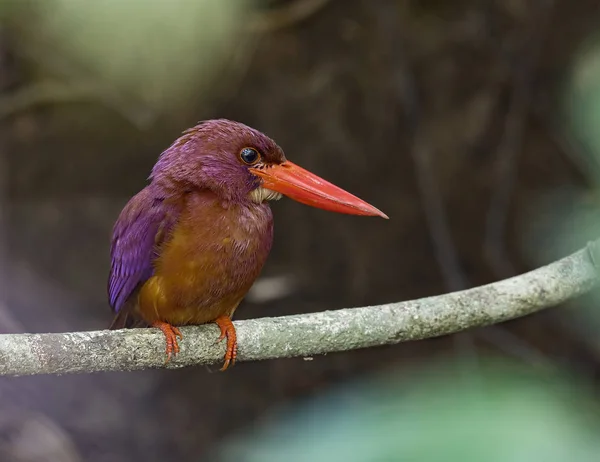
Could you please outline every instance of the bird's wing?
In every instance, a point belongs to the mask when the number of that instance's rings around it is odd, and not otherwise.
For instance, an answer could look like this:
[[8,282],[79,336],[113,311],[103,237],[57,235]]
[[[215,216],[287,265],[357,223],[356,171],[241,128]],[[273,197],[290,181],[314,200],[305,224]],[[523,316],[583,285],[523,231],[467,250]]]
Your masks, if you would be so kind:
[[108,282],[108,289],[109,303],[115,313],[119,313],[137,287],[153,275],[153,262],[160,246],[169,235],[179,216],[180,206],[162,197],[156,197],[150,187],[146,187],[130,200],[121,213],[113,229],[111,249],[111,267]]

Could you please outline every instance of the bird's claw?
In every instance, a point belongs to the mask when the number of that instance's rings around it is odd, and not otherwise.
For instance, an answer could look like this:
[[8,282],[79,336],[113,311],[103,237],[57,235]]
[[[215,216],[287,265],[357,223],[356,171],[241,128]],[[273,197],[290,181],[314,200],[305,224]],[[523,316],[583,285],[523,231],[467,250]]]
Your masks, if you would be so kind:
[[235,363],[237,355],[237,340],[236,331],[230,317],[226,316],[221,316],[214,321],[219,327],[221,332],[219,337],[217,343],[221,341],[227,337],[227,345],[224,364],[220,370],[224,371],[231,365],[232,367]]
[[176,355],[180,352],[180,348],[178,344],[177,338],[178,336],[181,340],[183,337],[179,329],[176,327],[164,322],[157,321],[152,324],[152,326],[160,329],[163,333],[165,337],[166,345],[166,353],[167,357],[164,364],[166,364],[171,360],[172,355]]

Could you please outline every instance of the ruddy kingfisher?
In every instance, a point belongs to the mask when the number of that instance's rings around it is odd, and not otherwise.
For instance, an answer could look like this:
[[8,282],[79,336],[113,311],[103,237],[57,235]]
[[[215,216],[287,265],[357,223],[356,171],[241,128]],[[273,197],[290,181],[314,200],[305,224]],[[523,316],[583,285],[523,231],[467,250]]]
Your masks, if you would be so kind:
[[166,341],[166,361],[179,352],[178,337],[183,338],[177,326],[215,322],[220,328],[219,341],[228,338],[222,371],[235,362],[237,351],[236,331],[231,319],[236,309],[260,273],[272,246],[273,234],[273,216],[268,202],[286,196],[304,204],[334,212],[388,218],[384,213],[360,199],[287,160],[282,149],[268,136],[244,124],[224,119],[204,121],[189,129],[161,154],[151,172],[148,185],[130,199],[121,212],[113,228],[111,248],[111,265],[108,283],[109,303],[116,314],[111,328],[131,327],[131,320],[161,329]]

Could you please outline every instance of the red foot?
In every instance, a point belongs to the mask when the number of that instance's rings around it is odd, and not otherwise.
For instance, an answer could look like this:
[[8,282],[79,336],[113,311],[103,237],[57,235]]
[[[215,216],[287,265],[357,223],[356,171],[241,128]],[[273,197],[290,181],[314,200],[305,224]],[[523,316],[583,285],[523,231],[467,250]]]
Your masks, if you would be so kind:
[[166,352],[167,358],[165,364],[169,362],[172,354],[176,354],[179,353],[180,349],[178,344],[177,337],[182,338],[183,337],[179,329],[165,322],[157,321],[152,323],[152,327],[159,328],[163,333],[165,337],[166,343]]
[[220,370],[224,371],[228,368],[230,364],[233,366],[237,356],[237,340],[236,331],[230,317],[226,316],[220,316],[214,321],[219,327],[221,331],[221,334],[217,341],[218,342],[222,341],[227,336],[227,347],[225,357],[224,356],[225,362]]

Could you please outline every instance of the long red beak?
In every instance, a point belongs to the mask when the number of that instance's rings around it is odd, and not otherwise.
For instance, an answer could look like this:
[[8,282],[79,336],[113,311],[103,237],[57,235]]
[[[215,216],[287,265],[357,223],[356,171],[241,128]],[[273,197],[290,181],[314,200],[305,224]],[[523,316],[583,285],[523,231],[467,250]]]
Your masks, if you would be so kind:
[[373,216],[380,216],[388,220],[388,216],[376,208],[344,190],[289,161],[285,161],[281,164],[272,165],[262,169],[250,168],[251,172],[262,179],[263,187],[280,193],[298,202],[311,206],[334,212],[356,215]]

